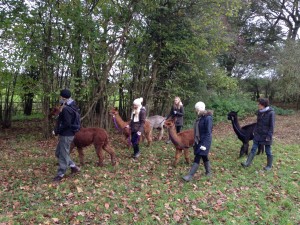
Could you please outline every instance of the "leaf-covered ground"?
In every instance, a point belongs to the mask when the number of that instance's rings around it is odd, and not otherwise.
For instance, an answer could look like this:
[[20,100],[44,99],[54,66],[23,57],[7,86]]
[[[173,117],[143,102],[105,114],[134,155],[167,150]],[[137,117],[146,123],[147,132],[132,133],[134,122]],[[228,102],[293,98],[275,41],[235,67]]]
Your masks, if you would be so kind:
[[[97,160],[93,147],[85,148],[85,158],[86,164],[78,175],[74,176],[69,175],[58,185],[50,182],[55,175],[57,162],[54,153],[57,140],[55,138],[46,141],[41,139],[40,128],[40,121],[22,122],[14,123],[13,128],[3,131],[0,135],[0,186],[0,224],[300,224],[300,198],[299,194],[300,162],[300,114],[289,116],[276,116],[275,142],[273,146],[274,160],[274,169],[269,172],[263,172],[262,168],[266,163],[266,155],[257,155],[251,168],[243,169],[239,163],[246,159],[237,159],[241,143],[236,137],[229,122],[220,124],[214,127],[212,151],[210,157],[213,172],[213,176],[209,179],[204,176],[204,169],[202,164],[192,182],[186,183],[181,180],[181,176],[187,172],[191,165],[185,165],[183,157],[176,169],[171,165],[175,152],[172,144],[167,144],[163,141],[153,143],[151,147],[141,146],[142,154],[138,161],[130,158],[131,152],[123,146],[117,133],[111,131],[111,141],[118,157],[119,165],[114,168],[110,165],[109,155],[105,159],[105,166],[101,168],[95,165]],[[241,125],[256,121],[254,117],[241,121]],[[78,163],[78,156],[76,151],[71,157]]]

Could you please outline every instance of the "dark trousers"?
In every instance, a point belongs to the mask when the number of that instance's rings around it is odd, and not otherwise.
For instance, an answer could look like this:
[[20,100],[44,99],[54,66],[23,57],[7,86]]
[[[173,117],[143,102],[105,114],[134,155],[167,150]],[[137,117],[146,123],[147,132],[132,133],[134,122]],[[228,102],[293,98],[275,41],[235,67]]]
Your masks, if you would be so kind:
[[208,156],[206,155],[195,155],[194,162],[195,163],[200,164],[200,163],[201,157],[204,163],[208,161],[209,161]]
[[136,133],[138,132],[132,132],[131,135],[131,142],[134,150],[134,154],[135,154],[139,153],[140,149],[139,151],[139,142],[140,136]]
[[176,132],[179,133],[181,131],[182,127],[183,126],[176,126]]

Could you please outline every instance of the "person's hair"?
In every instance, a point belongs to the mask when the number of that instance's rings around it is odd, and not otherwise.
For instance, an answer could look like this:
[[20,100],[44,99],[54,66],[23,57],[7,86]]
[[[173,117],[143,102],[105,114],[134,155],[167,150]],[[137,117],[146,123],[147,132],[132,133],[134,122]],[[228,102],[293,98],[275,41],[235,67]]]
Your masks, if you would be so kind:
[[174,108],[175,108],[179,109],[180,107],[181,105],[182,107],[182,103],[180,97],[176,96],[174,99],[175,102],[175,99],[178,99],[179,101],[177,106],[175,103],[174,101]]
[[269,100],[266,98],[259,98],[258,101],[259,104],[265,107],[269,106]]

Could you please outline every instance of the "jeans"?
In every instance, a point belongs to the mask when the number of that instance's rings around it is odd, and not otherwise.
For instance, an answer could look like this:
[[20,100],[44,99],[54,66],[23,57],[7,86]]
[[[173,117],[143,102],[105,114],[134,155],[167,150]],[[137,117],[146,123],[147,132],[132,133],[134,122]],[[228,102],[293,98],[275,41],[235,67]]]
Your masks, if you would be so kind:
[[[267,156],[271,156],[272,154],[271,145],[265,145],[265,151]],[[258,144],[259,145],[257,142],[253,142],[252,149],[251,148],[251,153],[253,153],[255,155],[258,148]]]
[[59,136],[59,141],[57,145],[55,154],[58,159],[59,166],[57,171],[57,175],[62,177],[65,174],[68,167],[75,167],[75,163],[71,160],[70,155],[70,145],[74,138],[74,136]]
[[140,136],[136,133],[138,132],[132,132],[131,135],[131,142],[134,150],[134,154],[138,154],[140,152],[139,147],[139,142]]
[[197,155],[199,154],[195,155],[194,162],[195,163],[200,164],[200,161],[202,157],[203,162],[205,162],[209,161],[208,156],[206,155]]

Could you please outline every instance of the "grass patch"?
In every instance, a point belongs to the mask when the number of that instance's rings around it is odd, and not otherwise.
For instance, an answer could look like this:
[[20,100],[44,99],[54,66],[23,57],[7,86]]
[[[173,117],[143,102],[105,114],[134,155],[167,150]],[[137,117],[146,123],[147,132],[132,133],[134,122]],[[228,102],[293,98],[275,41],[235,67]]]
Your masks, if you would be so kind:
[[[115,168],[111,166],[109,156],[104,159],[105,166],[101,168],[95,166],[97,159],[93,146],[85,149],[85,159],[86,165],[82,168],[81,173],[75,176],[69,176],[58,185],[52,184],[51,180],[56,172],[56,160],[54,154],[56,140],[49,142],[42,142],[34,135],[24,134],[17,138],[7,141],[1,150],[2,156],[0,163],[1,182],[0,195],[0,223],[9,224],[161,224],[299,224],[300,220],[299,206],[299,186],[300,156],[298,144],[289,144],[275,143],[273,147],[274,157],[274,169],[268,172],[263,172],[262,168],[266,163],[266,155],[256,155],[252,166],[246,169],[242,168],[239,164],[246,158],[238,159],[240,143],[235,136],[228,135],[226,138],[214,137],[210,158],[212,167],[213,175],[210,179],[204,176],[204,168],[201,164],[192,182],[186,183],[180,179],[189,169],[191,165],[186,165],[183,156],[175,169],[171,164],[175,154],[174,145],[167,145],[163,142],[154,142],[151,148],[141,145],[142,157],[135,161],[129,157],[133,151],[125,148],[117,141],[112,142],[119,160],[119,165]],[[78,156],[76,151],[71,157],[78,163]],[[193,158],[192,150],[190,157]]]

